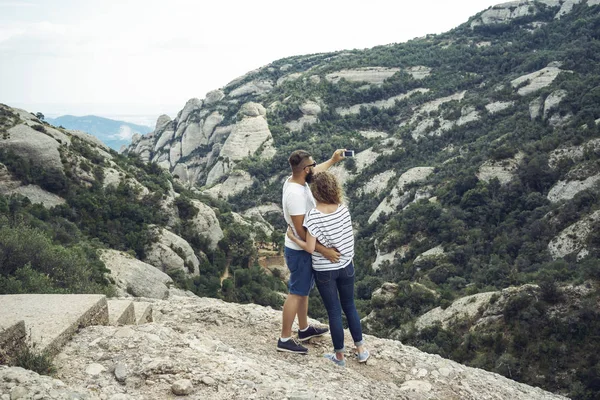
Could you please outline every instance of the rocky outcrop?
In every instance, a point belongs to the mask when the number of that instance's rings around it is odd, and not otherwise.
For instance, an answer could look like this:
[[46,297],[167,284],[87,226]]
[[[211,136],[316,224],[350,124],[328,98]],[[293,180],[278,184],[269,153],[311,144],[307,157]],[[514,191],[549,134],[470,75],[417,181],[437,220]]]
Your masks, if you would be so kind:
[[157,241],[152,243],[146,252],[146,257],[144,261],[166,273],[170,273],[176,271],[182,271],[185,275],[196,276],[200,274],[199,267],[200,263],[191,246],[186,240],[171,232],[165,229],[156,226],[152,228],[157,236]]
[[[229,158],[231,160],[237,161],[255,153],[266,141],[272,138],[265,116],[266,112],[263,106],[252,102],[253,107],[249,106],[241,109],[242,120],[236,123],[221,150],[220,156]],[[255,112],[259,114],[255,116],[250,112]]]
[[560,103],[567,95],[566,90],[557,90],[551,93],[546,99],[544,103],[543,118],[546,119],[548,118],[550,112],[557,107]]
[[424,260],[427,259],[433,258],[437,258],[445,255],[445,252],[442,245],[439,245],[426,251],[421,254],[415,258],[414,263],[414,264],[418,264]]
[[208,92],[205,97],[205,101],[204,101],[206,105],[212,105],[219,102],[220,101],[225,97],[225,95],[222,90],[215,90]]
[[168,275],[151,265],[138,260],[125,253],[114,250],[105,250],[101,252],[100,257],[110,271],[109,276],[114,282],[119,296],[127,297],[130,296],[163,299],[167,298],[169,291],[169,287],[174,283]]
[[370,108],[387,109],[395,106],[396,102],[410,97],[415,94],[420,93],[427,93],[431,89],[423,88],[418,88],[410,91],[406,93],[395,96],[390,98],[369,103],[356,104],[349,107],[340,107],[335,109],[337,113],[343,116],[353,114],[359,114],[361,107]]
[[477,175],[478,179],[487,182],[495,178],[499,180],[501,184],[505,185],[512,180],[517,171],[520,164],[524,157],[524,153],[520,152],[512,158],[498,161],[490,160],[487,161],[482,164]]
[[561,63],[553,62],[546,67],[540,70],[517,78],[510,82],[513,88],[517,88],[518,86],[517,92],[519,95],[524,96],[537,91],[551,84],[561,72],[572,72],[559,69]]
[[242,192],[253,185],[253,177],[247,172],[240,170],[235,170],[229,174],[225,182],[218,184],[203,192],[216,199],[227,199],[228,197],[236,195]]
[[496,102],[488,104],[485,106],[486,110],[491,114],[494,114],[504,110],[514,105],[514,101],[509,101],[505,102]]
[[308,101],[299,106],[300,110],[303,114],[303,116],[297,120],[288,122],[284,125],[293,132],[301,131],[305,126],[314,124],[318,122],[318,116],[321,112],[321,108],[319,104],[313,101]]
[[[526,398],[532,400],[550,400],[564,398],[482,370],[468,367],[393,341],[364,335],[372,356],[365,367],[349,357],[347,368],[339,368],[321,355],[332,348],[329,337],[317,338],[308,343],[309,354],[303,357],[278,353],[273,348],[281,322],[281,312],[252,304],[244,305],[223,302],[215,299],[174,297],[168,300],[152,300],[156,323],[121,327],[111,326],[95,326],[83,328],[63,349],[54,360],[58,370],[55,378],[50,379],[22,369],[0,366],[0,389],[17,399],[40,393],[42,398],[86,398],[90,400],[161,399],[184,393],[193,398],[222,399],[254,398],[261,399],[326,399],[333,398],[356,399],[462,399],[466,400]],[[347,330],[345,336],[347,343],[353,342]],[[343,380],[344,384],[331,384]]]
[[230,97],[236,97],[248,95],[252,94],[255,95],[259,95],[267,93],[273,89],[273,82],[266,80],[255,80],[247,83],[231,91],[229,94]]
[[24,158],[31,160],[35,164],[43,167],[46,169],[51,169],[63,171],[63,166],[61,160],[59,151],[60,143],[51,136],[43,132],[37,130],[25,124],[18,124],[8,130],[8,137],[0,141],[0,148],[13,150],[17,154]]
[[21,186],[8,190],[4,190],[0,181],[0,194],[7,196],[14,194],[18,194],[28,198],[33,204],[42,204],[45,208],[49,209],[59,205],[65,204],[66,200],[59,196],[44,190],[40,187],[36,185],[27,185]]
[[460,298],[454,301],[450,306],[445,309],[437,307],[420,316],[415,322],[415,327],[419,330],[432,326],[437,323],[441,323],[442,327],[446,329],[450,326],[457,324],[463,321],[470,321],[481,314],[481,308],[488,306],[492,297],[501,294],[498,292],[486,292]]
[[588,151],[596,154],[600,153],[600,139],[593,139],[582,145],[564,148],[560,148],[551,152],[549,156],[549,166],[554,169],[557,168],[559,162],[562,159],[570,160],[576,163],[582,161],[584,157],[584,154]]
[[396,175],[395,171],[391,170],[388,170],[383,172],[376,175],[370,179],[359,189],[360,193],[367,194],[371,194],[378,195],[382,193],[388,185],[389,181],[395,177]]
[[199,210],[198,212],[191,221],[195,230],[199,235],[208,239],[210,248],[215,249],[218,243],[224,236],[224,235],[214,210],[209,206],[197,200],[192,200],[192,204]]
[[434,167],[416,167],[407,171],[401,175],[397,183],[388,197],[385,198],[371,215],[368,221],[369,223],[373,223],[381,214],[395,212],[400,205],[404,206],[402,194],[404,189],[407,184],[425,180],[429,175],[433,173]]
[[569,200],[579,193],[594,187],[600,182],[600,173],[582,180],[562,181],[557,182],[550,190],[547,196],[548,200],[554,203],[564,200]]
[[378,271],[386,263],[392,264],[397,258],[399,259],[403,259],[408,249],[405,245],[401,249],[394,250],[389,253],[385,253],[378,249],[377,252],[376,258],[371,267],[372,267],[373,271]]
[[587,253],[585,246],[589,235],[592,231],[593,226],[600,220],[600,210],[582,218],[577,222],[563,230],[559,235],[552,239],[548,245],[548,249],[552,258],[557,259],[576,252],[581,253],[580,257],[584,257]]
[[366,82],[372,84],[382,84],[387,79],[394,75],[395,73],[400,71],[400,68],[369,67],[361,68],[337,71],[337,72],[327,74],[325,78],[332,83],[336,83],[343,79],[350,82]]

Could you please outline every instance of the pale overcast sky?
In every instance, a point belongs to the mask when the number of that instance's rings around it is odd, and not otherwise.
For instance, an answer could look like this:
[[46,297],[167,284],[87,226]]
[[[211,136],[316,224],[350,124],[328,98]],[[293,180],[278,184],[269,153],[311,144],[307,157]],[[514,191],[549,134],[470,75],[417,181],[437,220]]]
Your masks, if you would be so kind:
[[48,114],[103,115],[143,114],[156,115],[164,113],[174,116],[191,97],[203,98],[208,91],[222,87],[238,76],[283,57],[348,49],[360,49],[404,41],[431,33],[445,32],[467,21],[469,17],[503,0],[425,0],[403,1],[306,0],[302,1],[270,0],[239,1],[227,0],[201,1],[181,0],[0,0],[0,102]]

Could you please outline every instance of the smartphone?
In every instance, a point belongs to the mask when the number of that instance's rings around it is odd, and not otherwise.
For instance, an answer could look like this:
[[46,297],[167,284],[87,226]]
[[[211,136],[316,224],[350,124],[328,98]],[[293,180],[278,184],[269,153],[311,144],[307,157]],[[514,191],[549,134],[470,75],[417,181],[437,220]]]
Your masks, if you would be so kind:
[[355,153],[354,150],[345,150],[343,154],[344,157],[354,157]]

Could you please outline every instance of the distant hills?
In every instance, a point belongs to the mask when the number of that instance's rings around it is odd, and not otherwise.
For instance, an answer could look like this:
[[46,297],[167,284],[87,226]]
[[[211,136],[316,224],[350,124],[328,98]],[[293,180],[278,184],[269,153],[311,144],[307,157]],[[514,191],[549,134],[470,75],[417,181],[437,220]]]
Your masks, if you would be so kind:
[[108,146],[118,151],[122,145],[129,145],[133,134],[138,133],[143,135],[152,131],[152,128],[144,125],[139,125],[123,121],[115,120],[91,115],[85,116],[78,116],[67,115],[54,118],[46,118],[47,123],[57,126],[62,126],[67,129],[83,131],[95,136]]

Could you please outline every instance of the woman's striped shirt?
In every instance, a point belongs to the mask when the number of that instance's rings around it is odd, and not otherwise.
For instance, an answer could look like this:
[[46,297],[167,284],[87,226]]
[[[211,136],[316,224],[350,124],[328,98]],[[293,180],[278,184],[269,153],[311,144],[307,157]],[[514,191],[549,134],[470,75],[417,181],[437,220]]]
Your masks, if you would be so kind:
[[354,254],[354,240],[350,213],[345,205],[340,204],[335,212],[329,214],[325,214],[314,208],[307,213],[304,221],[304,225],[310,234],[316,238],[323,246],[336,248],[340,253],[340,260],[336,263],[332,263],[317,251],[313,252],[312,257],[313,270],[320,271],[334,270],[343,268],[352,261]]

